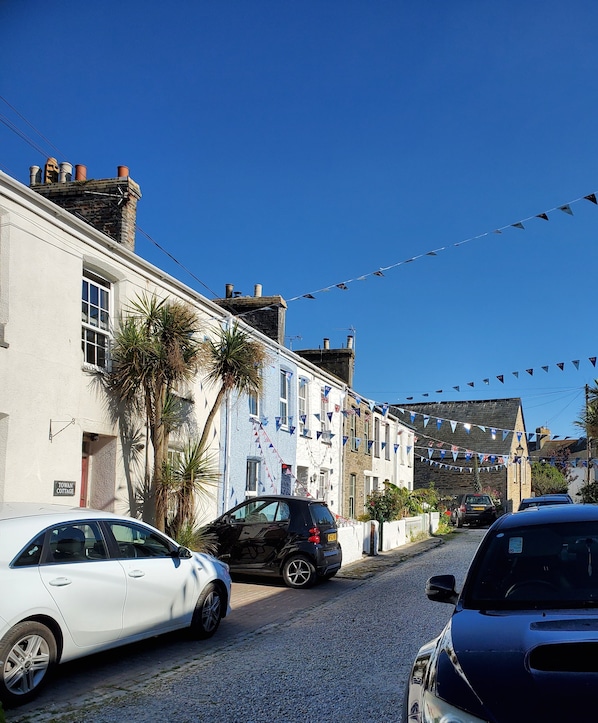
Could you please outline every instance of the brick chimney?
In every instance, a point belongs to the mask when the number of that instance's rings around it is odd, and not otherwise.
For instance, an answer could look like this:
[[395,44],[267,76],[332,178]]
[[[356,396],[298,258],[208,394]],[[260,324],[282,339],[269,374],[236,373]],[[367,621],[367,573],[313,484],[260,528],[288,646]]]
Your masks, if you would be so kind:
[[350,334],[347,338],[347,344],[346,348],[334,349],[330,349],[330,342],[328,338],[324,338],[323,343],[323,348],[317,349],[297,350],[295,353],[320,368],[332,374],[346,383],[349,387],[353,387],[353,382],[355,359],[355,353],[353,344],[354,338]]
[[35,191],[91,225],[134,252],[135,245],[136,207],[141,195],[139,187],[129,176],[129,169],[125,166],[118,166],[116,178],[96,180],[87,180],[87,170],[85,166],[75,165],[75,179],[72,178],[72,165],[68,163],[58,164],[55,158],[49,158],[44,168],[43,179],[41,167],[35,166],[30,167],[30,187]]
[[215,299],[214,302],[236,316],[242,316],[244,321],[281,345],[284,345],[285,325],[287,304],[281,296],[263,296],[261,283],[254,285],[254,296],[245,296],[240,292],[235,292],[233,284],[226,284],[225,291],[225,299]]

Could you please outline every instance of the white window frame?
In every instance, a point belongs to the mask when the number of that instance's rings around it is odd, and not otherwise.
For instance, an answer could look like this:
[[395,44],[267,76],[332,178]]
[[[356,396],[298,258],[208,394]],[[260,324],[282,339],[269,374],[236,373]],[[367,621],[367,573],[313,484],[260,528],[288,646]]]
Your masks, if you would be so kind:
[[280,372],[280,403],[279,405],[280,427],[289,427],[290,387],[289,371],[281,369]]
[[247,457],[246,463],[245,498],[257,497],[259,488],[261,469],[261,461],[257,458]]
[[302,436],[309,436],[309,429],[307,425],[309,418],[309,380],[305,378],[300,378],[298,392],[298,412],[299,422],[298,420],[299,434]]
[[82,276],[81,305],[82,323],[82,348],[84,365],[96,368],[108,370],[110,366],[110,360],[112,300],[112,284],[107,279],[92,271],[84,268]]

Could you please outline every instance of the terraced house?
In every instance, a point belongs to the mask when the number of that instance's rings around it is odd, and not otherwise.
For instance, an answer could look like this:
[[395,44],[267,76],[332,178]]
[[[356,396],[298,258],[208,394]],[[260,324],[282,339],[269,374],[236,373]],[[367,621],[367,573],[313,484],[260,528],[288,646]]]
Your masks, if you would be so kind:
[[246,497],[265,491],[310,495],[324,499],[338,515],[351,516],[362,511],[363,496],[386,478],[412,488],[409,444],[400,443],[412,433],[398,425],[395,416],[370,407],[373,441],[360,443],[363,465],[355,465],[356,449],[348,429],[357,394],[351,387],[354,353],[350,341],[337,355],[342,367],[324,363],[309,351],[294,352],[284,347],[285,301],[279,296],[264,296],[259,285],[246,298],[227,287],[223,299],[209,300],[135,254],[136,209],[143,196],[139,186],[121,165],[112,179],[88,180],[86,168],[49,160],[44,167],[31,167],[28,186],[0,172],[0,501],[29,500],[88,506],[139,516],[145,511],[156,447],[143,415],[115,410],[102,383],[113,367],[115,341],[133,305],[141,299],[174,302],[192,310],[197,319],[197,342],[208,342],[237,327],[263,349],[262,383],[258,394],[230,390],[221,401],[204,368],[171,387],[184,421],[166,437],[172,464],[184,456],[186,443],[206,432],[207,446],[215,461],[214,483],[197,504],[197,521],[208,519]]

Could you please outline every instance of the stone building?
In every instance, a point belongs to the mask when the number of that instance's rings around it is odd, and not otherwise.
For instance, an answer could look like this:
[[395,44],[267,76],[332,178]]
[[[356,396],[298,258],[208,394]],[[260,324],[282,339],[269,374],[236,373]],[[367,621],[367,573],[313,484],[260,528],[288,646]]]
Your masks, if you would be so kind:
[[416,488],[433,486],[443,496],[448,497],[471,490],[489,488],[495,491],[503,502],[505,511],[516,510],[521,499],[531,495],[531,471],[526,430],[520,398],[490,400],[418,403],[391,407],[393,414],[411,423],[416,431],[414,473],[414,484]]

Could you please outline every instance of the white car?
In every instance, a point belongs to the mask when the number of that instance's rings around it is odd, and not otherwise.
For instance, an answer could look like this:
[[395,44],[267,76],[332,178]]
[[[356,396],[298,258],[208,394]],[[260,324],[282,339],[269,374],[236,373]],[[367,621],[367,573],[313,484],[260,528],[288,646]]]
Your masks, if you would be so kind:
[[54,665],[149,637],[186,627],[198,638],[210,638],[230,609],[231,583],[228,566],[210,555],[192,552],[149,525],[128,517],[90,509],[25,503],[2,503],[0,507],[0,688],[0,701],[8,707],[27,702],[37,694]]

